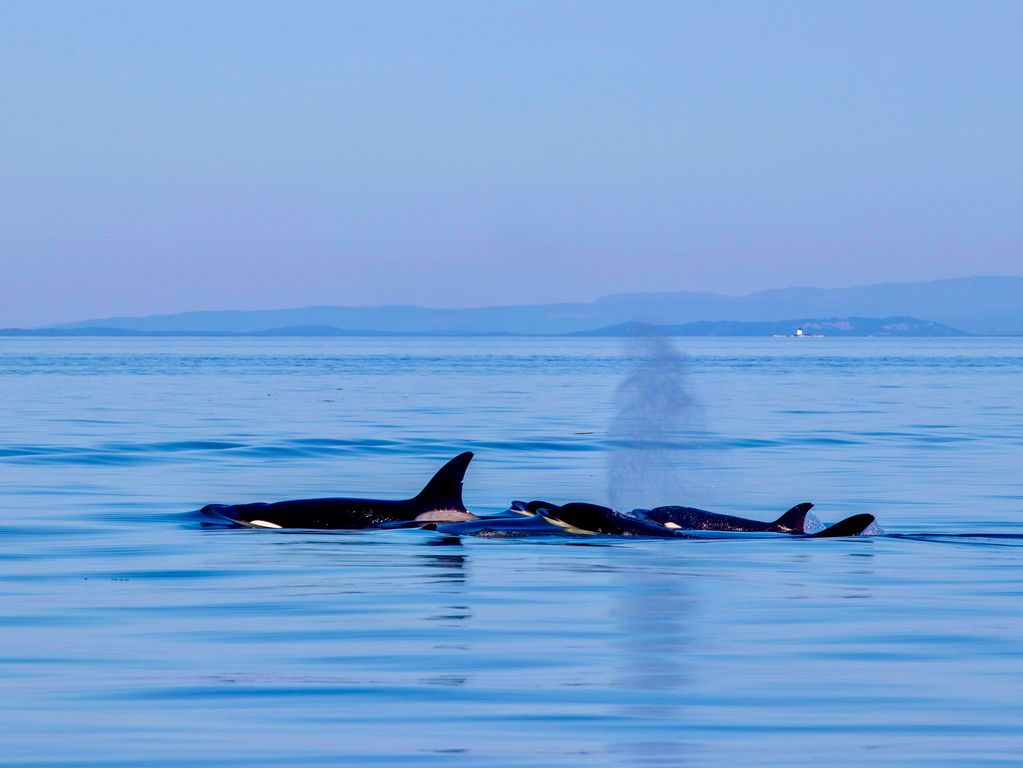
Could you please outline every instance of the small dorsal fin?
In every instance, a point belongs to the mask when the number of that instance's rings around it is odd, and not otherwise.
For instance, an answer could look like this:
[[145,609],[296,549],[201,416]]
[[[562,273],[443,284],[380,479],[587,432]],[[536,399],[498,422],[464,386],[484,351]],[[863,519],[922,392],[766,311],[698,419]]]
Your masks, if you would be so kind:
[[841,537],[858,536],[875,521],[875,517],[870,514],[863,513],[846,518],[821,531],[810,535],[810,537],[822,538],[827,537]]
[[812,503],[806,502],[794,506],[778,518],[773,524],[776,529],[782,532],[795,533],[805,533],[805,520],[806,516],[813,507]]
[[508,510],[526,516],[535,516],[541,509],[554,507],[555,505],[541,501],[534,501],[526,502],[519,500],[513,500]]
[[557,509],[559,505],[541,500],[534,500],[526,503],[526,510],[534,515],[538,514],[541,510],[546,510]]
[[528,509],[531,514],[542,517],[550,518],[556,515],[557,511],[561,509],[562,505],[553,504],[541,501],[531,501],[528,506]]
[[465,511],[465,507],[462,500],[462,484],[465,473],[474,454],[470,452],[465,452],[448,461],[433,477],[414,499],[428,509],[445,509]]

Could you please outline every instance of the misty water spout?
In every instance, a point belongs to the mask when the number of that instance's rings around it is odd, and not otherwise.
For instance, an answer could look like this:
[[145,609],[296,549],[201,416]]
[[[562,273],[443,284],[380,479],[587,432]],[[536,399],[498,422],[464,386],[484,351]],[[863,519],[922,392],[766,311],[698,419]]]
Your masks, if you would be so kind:
[[618,412],[611,425],[608,479],[608,498],[613,507],[622,509],[670,503],[684,503],[686,486],[685,470],[695,453],[701,410],[687,380],[690,359],[668,339],[661,337],[634,337],[629,340],[633,354],[632,368],[617,390]]

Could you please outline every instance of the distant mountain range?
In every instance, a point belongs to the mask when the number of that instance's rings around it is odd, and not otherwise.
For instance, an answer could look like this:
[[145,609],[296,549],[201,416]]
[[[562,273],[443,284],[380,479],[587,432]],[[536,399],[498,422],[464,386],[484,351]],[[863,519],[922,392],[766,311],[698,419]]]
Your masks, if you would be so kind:
[[[501,334],[524,335],[618,335],[641,332],[681,335],[759,335],[792,332],[799,323],[808,330],[816,324],[825,335],[945,335],[968,334],[1023,335],[1023,277],[986,276],[915,283],[892,283],[841,289],[793,288],[765,291],[742,297],[690,292],[621,294],[604,297],[592,302],[455,309],[438,309],[410,306],[347,307],[327,306],[277,310],[188,312],[179,314],[85,320],[32,331],[32,335],[181,335],[481,335]],[[625,324],[643,324],[623,331]],[[6,335],[28,332],[7,330]]]
[[[971,335],[943,324],[907,317],[869,318],[803,319],[769,322],[707,321],[672,325],[661,325],[637,322],[624,323],[596,329],[556,335],[583,337],[663,336],[791,336],[798,327],[807,335],[846,336],[916,336],[945,337]],[[476,336],[483,335],[506,336],[519,334],[486,334],[445,332],[437,333],[354,331],[327,326],[297,326],[245,332],[215,331],[143,331],[106,327],[86,326],[79,328],[0,329],[0,336],[78,337],[83,336],[128,337],[196,336],[209,337],[319,337]]]
[[611,336],[767,336],[778,335],[793,336],[796,329],[801,329],[805,335],[844,336],[913,336],[940,337],[965,336],[970,334],[940,323],[907,317],[867,318],[850,317],[845,318],[789,320],[776,322],[705,321],[675,325],[659,325],[634,322],[570,334],[576,336],[604,337]]

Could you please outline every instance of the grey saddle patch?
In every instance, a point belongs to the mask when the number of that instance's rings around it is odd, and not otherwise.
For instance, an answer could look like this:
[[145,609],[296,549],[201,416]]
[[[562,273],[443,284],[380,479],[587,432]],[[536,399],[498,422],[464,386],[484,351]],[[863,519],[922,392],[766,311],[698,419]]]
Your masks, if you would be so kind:
[[418,515],[415,519],[416,522],[456,522],[476,520],[480,518],[468,511],[453,509],[442,509],[440,510],[432,510]]

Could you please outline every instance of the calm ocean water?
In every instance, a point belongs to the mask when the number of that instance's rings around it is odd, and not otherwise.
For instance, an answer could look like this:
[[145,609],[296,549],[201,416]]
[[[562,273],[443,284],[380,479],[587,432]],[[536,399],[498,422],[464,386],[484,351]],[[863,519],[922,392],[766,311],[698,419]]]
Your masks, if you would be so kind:
[[[1023,339],[684,339],[685,399],[673,414],[687,431],[650,454],[660,469],[651,473],[613,430],[622,408],[621,382],[648,363],[643,347],[618,340],[509,339],[0,339],[0,534],[0,764],[8,766],[233,766],[417,765],[432,766],[1023,766],[1023,537],[1023,480]],[[464,493],[471,510],[499,511],[513,498],[686,504],[767,519],[806,499],[824,521],[870,511],[892,536],[839,540],[758,537],[715,540],[444,540],[420,531],[322,533],[203,529],[188,513],[204,504],[336,495],[409,497],[448,457],[475,450]]]

